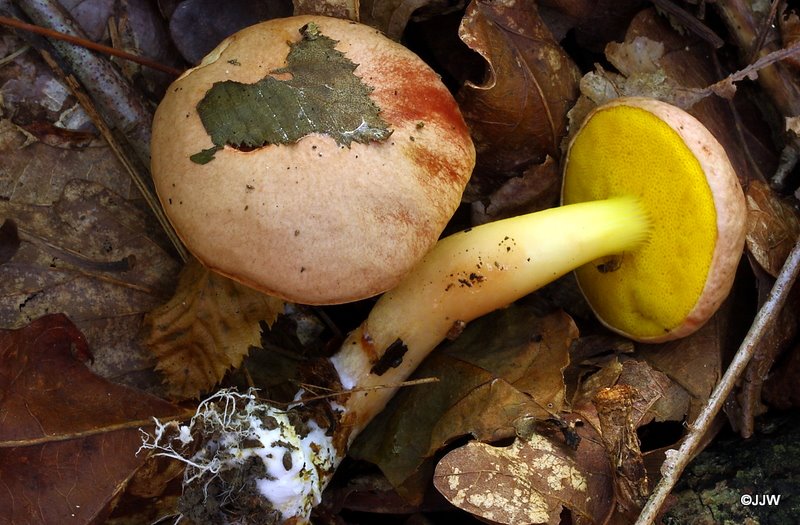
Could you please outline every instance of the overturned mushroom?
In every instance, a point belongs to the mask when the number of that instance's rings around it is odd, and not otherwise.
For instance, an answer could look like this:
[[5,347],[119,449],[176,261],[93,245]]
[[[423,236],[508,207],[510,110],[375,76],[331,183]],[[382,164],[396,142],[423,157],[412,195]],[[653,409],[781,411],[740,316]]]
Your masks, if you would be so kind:
[[722,146],[697,119],[677,107],[652,99],[633,97],[617,99],[597,108],[589,115],[571,142],[565,164],[562,201],[567,204],[631,194],[639,199],[651,217],[653,230],[648,243],[639,249],[596,261],[577,270],[576,274],[580,287],[599,320],[612,330],[639,341],[660,342],[685,336],[699,329],[716,311],[731,289],[745,240],[746,204],[735,172]]

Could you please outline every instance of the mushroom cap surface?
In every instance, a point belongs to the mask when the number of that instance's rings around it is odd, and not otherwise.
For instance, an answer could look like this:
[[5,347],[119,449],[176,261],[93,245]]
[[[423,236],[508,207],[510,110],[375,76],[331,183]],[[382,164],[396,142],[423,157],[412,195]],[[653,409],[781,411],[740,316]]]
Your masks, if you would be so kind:
[[[304,304],[337,304],[370,297],[393,287],[436,242],[458,205],[476,158],[470,135],[454,99],[435,72],[409,50],[366,25],[322,16],[300,16],[268,21],[249,27],[227,38],[196,67],[187,71],[171,85],[156,112],[153,127],[151,166],[157,192],[169,218],[183,242],[198,259],[213,270],[266,293]],[[364,84],[386,127],[388,138],[345,143],[325,131],[313,131],[286,143],[268,143],[254,147],[220,146],[205,127],[198,106],[217,82],[232,81],[250,88],[269,76],[278,81],[318,82],[314,89],[328,88],[325,69],[302,76],[287,67],[287,57],[309,23],[321,34],[335,41],[334,48],[353,64],[352,73]],[[191,157],[208,149],[216,149],[211,160],[202,165]],[[335,115],[345,105],[320,103],[321,108]],[[236,111],[228,111],[223,118],[236,118]]]
[[571,141],[565,163],[562,199],[563,204],[603,199],[621,195],[633,195],[641,200],[652,220],[652,232],[648,241],[640,248],[582,266],[575,272],[579,286],[600,321],[612,330],[638,341],[659,342],[683,337],[699,329],[716,311],[730,291],[744,246],[746,213],[745,199],[734,170],[722,146],[696,118],[679,108],[653,99],[629,97],[617,99],[593,109]]

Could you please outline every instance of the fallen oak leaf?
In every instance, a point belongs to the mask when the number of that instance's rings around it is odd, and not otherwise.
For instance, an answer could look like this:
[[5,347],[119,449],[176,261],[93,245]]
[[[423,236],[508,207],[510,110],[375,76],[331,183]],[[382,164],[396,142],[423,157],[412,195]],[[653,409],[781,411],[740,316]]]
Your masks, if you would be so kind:
[[[39,196],[48,204],[33,204],[22,198],[0,199],[0,217],[8,217],[16,223],[21,245],[11,259],[0,266],[0,328],[20,328],[49,313],[58,312],[66,314],[80,329],[94,351],[93,371],[105,377],[147,388],[158,387],[157,376],[147,371],[153,364],[137,337],[143,315],[165,300],[164,291],[173,287],[179,267],[160,242],[160,232],[141,209],[104,185],[86,180],[71,180],[64,183],[52,200],[46,195]],[[43,166],[31,160],[27,174],[32,178],[31,185],[47,186]],[[58,170],[78,170],[80,166],[70,154],[62,161],[46,158],[52,163],[64,162]],[[0,153],[0,172],[6,162],[22,162],[14,153]],[[106,169],[101,162],[95,169]]]
[[150,426],[153,417],[178,419],[184,415],[179,407],[135,389],[111,383],[92,373],[80,359],[89,355],[86,339],[64,314],[53,314],[41,318],[18,330],[0,330],[0,476],[4,489],[0,494],[0,522],[17,525],[99,522],[109,512],[113,501],[133,474],[146,460],[146,455],[136,455],[141,443],[140,427]]

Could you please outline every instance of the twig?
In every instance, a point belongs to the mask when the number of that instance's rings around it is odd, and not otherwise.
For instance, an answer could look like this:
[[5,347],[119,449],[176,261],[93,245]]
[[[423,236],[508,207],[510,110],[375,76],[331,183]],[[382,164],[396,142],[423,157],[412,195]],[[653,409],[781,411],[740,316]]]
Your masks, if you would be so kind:
[[634,525],[650,525],[654,522],[666,499],[687,466],[699,450],[705,434],[729,397],[738,380],[742,375],[764,336],[774,323],[790,292],[800,270],[800,240],[798,240],[788,257],[770,292],[728,368],[695,421],[690,425],[689,430],[678,451],[670,451],[661,468],[662,477]]
[[[360,392],[369,392],[387,389],[394,389],[402,387],[415,386],[424,384],[435,383],[441,380],[437,377],[430,377],[413,380],[409,380],[391,384],[380,385],[371,387],[356,388],[338,391],[332,391],[326,394],[320,394],[299,399],[290,403],[285,403],[267,399],[266,401],[275,405],[292,406],[330,398]],[[307,389],[307,385],[302,385]]]
[[149,176],[131,156],[101,115],[97,112],[91,99],[74,76],[63,71],[57,62],[45,51],[39,51],[46,63],[64,79],[71,91],[93,122],[131,178],[170,241],[176,252],[183,262],[189,261],[189,254],[169,222],[152,189],[148,182]]
[[144,66],[176,76],[180,75],[182,71],[165,65],[155,61],[115,48],[94,42],[87,39],[55,31],[51,29],[45,28],[35,25],[26,23],[10,17],[0,16],[0,24],[15,28],[78,45],[82,47],[103,53],[134,62]]
[[[150,162],[150,129],[152,118],[152,111],[142,98],[112,64],[103,58],[95,56],[89,49],[60,41],[54,41],[51,46],[38,43],[38,51],[54,71],[61,76],[92,120],[128,173],[182,260],[188,260],[188,253],[166,217],[155,194],[147,168]],[[48,26],[59,33],[85,39],[75,24],[61,8],[49,0],[16,0],[19,7],[40,26]],[[95,108],[95,103],[101,108],[103,114]]]
[[[103,111],[109,125],[124,135],[144,167],[149,165],[152,111],[143,98],[108,60],[83,47],[57,40],[48,41],[68,66],[68,73],[74,74],[95,102]],[[58,32],[82,38],[87,38],[62,6],[53,0],[15,0],[16,5],[38,26],[49,28]]]
[[681,105],[685,109],[689,108],[703,99],[713,94],[726,98],[732,98],[725,95],[735,91],[734,83],[757,77],[760,71],[782,60],[800,52],[800,41],[789,47],[780,49],[763,56],[756,61],[718,81],[703,88],[693,89],[689,89],[685,98]]
[[749,63],[754,61],[765,44],[767,36],[770,32],[774,32],[773,24],[777,15],[778,8],[782,0],[772,0],[770,10],[767,16],[763,18],[762,22],[758,30],[758,35],[756,41],[747,58],[747,62]]
[[[146,419],[126,421],[121,423],[112,424],[80,431],[61,434],[52,434],[34,438],[11,440],[4,440],[0,441],[0,449],[42,445],[50,443],[67,441],[89,437],[123,430],[138,429],[152,425],[155,419],[158,423],[158,419],[150,417]],[[196,411],[186,409],[174,416],[170,416],[170,421],[185,421],[191,419],[194,415]]]

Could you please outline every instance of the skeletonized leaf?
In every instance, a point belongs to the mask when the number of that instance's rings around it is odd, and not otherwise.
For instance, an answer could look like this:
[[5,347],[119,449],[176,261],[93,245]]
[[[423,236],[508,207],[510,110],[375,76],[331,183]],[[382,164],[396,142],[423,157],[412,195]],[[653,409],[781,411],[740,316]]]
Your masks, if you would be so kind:
[[591,427],[585,426],[579,429],[584,435],[576,451],[565,446],[562,440],[553,435],[538,434],[518,439],[509,447],[497,447],[484,443],[473,441],[448,453],[437,465],[434,476],[434,485],[452,504],[489,522],[513,525],[534,524],[559,524],[564,506],[572,511],[574,523],[601,523],[613,511],[613,494],[610,482],[611,473],[602,446],[597,443],[598,437]]
[[239,366],[251,347],[260,344],[260,321],[271,324],[283,308],[283,301],[254,290],[208,270],[196,260],[191,260],[181,274],[176,292],[168,303],[154,310],[145,318],[146,344],[158,360],[157,369],[164,374],[172,396],[177,399],[195,398],[218,383],[228,370]]

